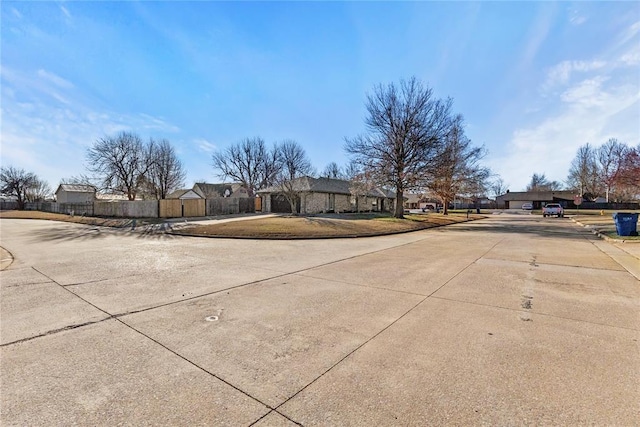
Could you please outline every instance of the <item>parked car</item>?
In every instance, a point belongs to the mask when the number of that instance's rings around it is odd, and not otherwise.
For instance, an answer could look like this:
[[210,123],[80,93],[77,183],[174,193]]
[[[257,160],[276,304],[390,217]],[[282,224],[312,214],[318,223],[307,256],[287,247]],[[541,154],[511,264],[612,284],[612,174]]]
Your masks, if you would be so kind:
[[552,216],[556,216],[560,218],[564,216],[564,211],[563,207],[559,204],[555,203],[549,203],[543,207],[542,214],[543,212],[543,217]]
[[533,204],[531,203],[526,203],[522,204],[522,210],[533,210]]

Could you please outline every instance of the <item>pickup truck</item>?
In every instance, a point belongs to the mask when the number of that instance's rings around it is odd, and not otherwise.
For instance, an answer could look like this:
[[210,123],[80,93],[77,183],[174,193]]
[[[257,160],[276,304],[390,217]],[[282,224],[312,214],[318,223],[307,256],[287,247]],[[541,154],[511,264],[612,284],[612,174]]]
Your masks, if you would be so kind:
[[564,216],[564,211],[563,207],[559,204],[554,203],[550,203],[550,204],[545,205],[542,210],[543,217],[552,216],[556,216],[560,218]]

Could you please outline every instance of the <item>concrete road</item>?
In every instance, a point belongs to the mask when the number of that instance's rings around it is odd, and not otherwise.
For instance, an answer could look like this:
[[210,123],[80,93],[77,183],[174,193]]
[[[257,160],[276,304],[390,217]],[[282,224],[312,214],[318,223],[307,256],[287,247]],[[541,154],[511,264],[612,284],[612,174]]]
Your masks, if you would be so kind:
[[535,216],[497,215],[485,220],[401,235],[374,238],[301,241],[258,241],[190,238],[42,221],[0,219],[1,245],[16,258],[8,269],[0,272],[1,425],[119,425],[344,426],[505,425],[636,425],[640,419],[640,280],[640,260],[568,220]]

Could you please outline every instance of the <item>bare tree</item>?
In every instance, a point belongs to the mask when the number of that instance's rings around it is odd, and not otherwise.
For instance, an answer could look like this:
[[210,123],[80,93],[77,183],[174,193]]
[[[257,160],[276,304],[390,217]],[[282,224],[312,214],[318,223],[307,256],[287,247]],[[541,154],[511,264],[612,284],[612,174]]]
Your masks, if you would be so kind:
[[346,177],[345,176],[342,170],[338,165],[336,162],[330,162],[325,168],[321,174],[324,177],[336,179],[343,179]]
[[278,145],[278,150],[280,154],[281,166],[280,172],[276,179],[276,184],[289,203],[293,214],[297,212],[297,205],[299,198],[300,189],[298,183],[298,178],[313,174],[313,168],[303,148],[296,141],[290,140],[286,140]]
[[176,155],[174,148],[168,140],[162,139],[156,142],[152,138],[150,142],[152,161],[146,181],[150,184],[150,193],[157,199],[165,199],[169,193],[183,186],[186,174],[182,163]]
[[486,181],[490,174],[488,169],[478,164],[485,154],[484,147],[477,147],[472,145],[471,141],[464,133],[463,119],[460,114],[452,119],[449,130],[445,136],[443,145],[431,171],[425,186],[435,195],[439,198],[443,205],[444,215],[448,215],[448,203],[458,195],[465,195],[477,197],[486,190]]
[[588,199],[592,199],[598,195],[600,190],[599,185],[599,178],[598,167],[596,159],[596,150],[588,143],[579,148],[571,164],[567,181],[567,186],[580,192],[580,195]]
[[616,138],[611,138],[597,150],[597,156],[599,176],[605,189],[605,193],[607,204],[610,199],[610,195],[615,189],[621,169],[628,148],[625,144],[618,142]]
[[546,177],[544,173],[542,174],[534,173],[529,184],[527,185],[526,190],[528,192],[554,191],[562,190],[562,184],[556,181],[549,181]]
[[617,179],[617,184],[624,187],[629,199],[633,198],[636,199],[640,197],[640,143],[638,146],[627,149],[621,165],[619,175]]
[[122,132],[114,137],[106,137],[99,139],[87,152],[88,170],[96,175],[99,186],[103,189],[126,194],[129,200],[135,200],[138,190],[145,180],[153,163],[153,149],[151,144],[144,144],[140,137],[136,134],[128,132]]
[[223,151],[214,153],[212,158],[214,168],[220,171],[218,176],[224,179],[229,178],[241,183],[246,187],[250,197],[254,196],[256,191],[272,184],[280,168],[280,152],[276,146],[268,149],[263,139],[258,137],[244,139],[238,143],[231,146]]
[[15,196],[17,199],[18,209],[20,210],[24,209],[24,205],[29,196],[29,192],[33,190],[38,185],[39,181],[38,177],[33,172],[27,172],[23,169],[18,169],[10,166],[0,168],[0,191],[5,194]]
[[497,197],[502,195],[506,193],[507,190],[509,185],[505,184],[504,180],[500,177],[495,178],[490,184],[490,188],[494,197],[498,198]]
[[47,182],[36,177],[31,188],[28,189],[25,194],[27,202],[37,202],[46,200],[46,198],[52,195],[51,188]]
[[359,167],[357,162],[351,161],[345,166],[344,171],[344,178],[347,180],[352,180],[359,176],[362,172]]
[[436,156],[447,126],[451,100],[442,101],[433,97],[432,89],[424,86],[413,76],[409,81],[401,80],[399,87],[392,83],[386,86],[376,85],[373,94],[368,95],[366,105],[368,116],[365,121],[367,133],[351,139],[346,139],[345,149],[364,170],[369,172],[378,185],[392,187],[396,193],[396,199],[394,217],[403,218],[403,197],[405,191],[417,186],[425,171]]
[[[371,177],[370,173],[366,172],[362,172],[357,174],[351,178],[350,183],[349,189],[352,196],[355,200],[355,206],[358,213],[363,210],[363,206],[360,205],[361,198],[365,198],[370,192],[376,188],[375,183]],[[371,206],[365,206],[367,211],[371,210]]]

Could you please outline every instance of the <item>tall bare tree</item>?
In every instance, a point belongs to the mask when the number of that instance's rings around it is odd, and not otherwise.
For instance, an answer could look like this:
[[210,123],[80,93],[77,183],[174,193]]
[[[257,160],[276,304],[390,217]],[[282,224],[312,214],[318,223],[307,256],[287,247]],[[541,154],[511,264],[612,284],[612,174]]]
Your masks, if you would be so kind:
[[596,198],[600,191],[598,167],[596,159],[596,150],[588,143],[579,148],[571,164],[567,181],[567,186],[580,192],[580,195],[588,199]]
[[627,149],[621,165],[620,172],[616,182],[620,185],[624,187],[629,199],[636,199],[640,198],[640,144],[635,147],[631,147]]
[[546,177],[544,173],[540,174],[534,173],[529,184],[527,185],[526,190],[528,192],[554,191],[562,190],[562,184],[556,181],[549,181]]
[[280,171],[276,179],[276,184],[289,203],[293,214],[297,213],[297,206],[300,191],[298,178],[313,174],[313,168],[308,158],[304,149],[295,140],[285,140],[278,145],[278,150],[280,154],[281,166]]
[[496,197],[500,196],[506,193],[507,190],[509,185],[505,184],[504,180],[500,177],[498,175],[490,184],[490,188],[493,196]]
[[30,191],[36,187],[39,181],[38,177],[33,172],[27,172],[23,169],[19,169],[12,166],[0,168],[0,191],[5,194],[15,196],[17,200],[18,208],[20,210],[24,209],[25,203],[26,202]]
[[51,188],[47,182],[37,177],[36,178],[32,186],[27,190],[26,195],[26,202],[37,202],[46,200],[46,198],[52,195]]
[[344,179],[345,175],[339,165],[335,162],[330,162],[325,168],[321,174],[321,176],[329,178],[338,179]]
[[613,137],[597,149],[597,160],[600,180],[601,180],[605,190],[606,201],[609,202],[611,193],[615,190],[616,184],[618,180],[621,169],[628,148],[625,144],[618,142],[619,141]]
[[372,94],[367,96],[366,107],[368,115],[365,121],[367,133],[351,139],[346,139],[345,149],[362,168],[370,173],[378,185],[392,187],[396,191],[395,217],[402,218],[404,213],[403,200],[405,190],[416,187],[422,178],[425,171],[436,156],[447,127],[451,104],[451,100],[442,100],[434,98],[432,89],[424,86],[413,76],[408,81],[402,80],[398,86],[393,83],[386,86],[377,85]]
[[148,177],[148,173],[153,164],[153,149],[151,144],[144,144],[142,140],[137,134],[129,132],[122,132],[114,137],[105,137],[100,139],[88,150],[87,157],[88,165],[86,169],[95,174],[100,187],[106,190],[123,193],[131,200],[135,200],[140,188]]
[[488,169],[480,165],[479,161],[484,157],[485,151],[483,147],[473,146],[470,139],[464,133],[463,119],[461,115],[457,115],[451,121],[449,129],[444,138],[444,143],[427,179],[426,187],[439,198],[443,205],[443,214],[448,215],[448,204],[459,195],[465,195],[477,197],[486,190],[486,181],[490,174]]
[[264,140],[258,137],[244,139],[238,143],[230,146],[223,151],[214,153],[212,158],[214,167],[219,171],[218,176],[224,179],[229,178],[241,183],[246,187],[250,197],[254,196],[256,191],[272,184],[280,168],[280,152],[277,146],[274,145],[271,149],[267,148]]
[[151,138],[150,143],[152,162],[146,179],[150,186],[150,191],[156,199],[165,199],[169,193],[183,186],[186,174],[182,163],[178,157],[174,148],[167,139],[162,139],[156,142]]

